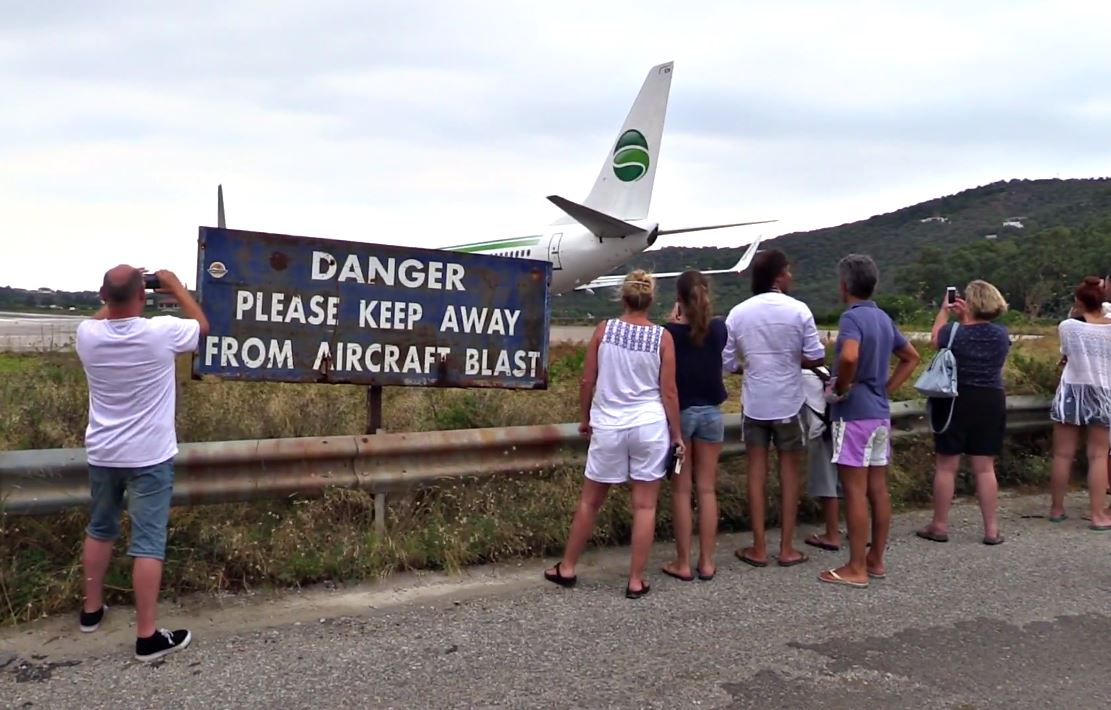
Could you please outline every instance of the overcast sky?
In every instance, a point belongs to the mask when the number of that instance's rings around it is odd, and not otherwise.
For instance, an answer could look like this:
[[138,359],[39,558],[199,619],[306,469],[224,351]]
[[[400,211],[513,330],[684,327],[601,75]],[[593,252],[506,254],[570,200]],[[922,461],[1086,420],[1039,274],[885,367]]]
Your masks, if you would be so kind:
[[229,227],[341,239],[432,247],[531,232],[561,216],[545,195],[584,199],[650,66],[674,59],[675,70],[651,213],[666,228],[775,217],[779,223],[706,234],[679,235],[662,244],[741,245],[754,237],[840,224],[1000,179],[1111,176],[1111,4],[1100,2],[902,2],[547,2],[236,2],[88,2],[0,0],[0,285],[96,289],[105,269],[119,262],[178,271],[191,286],[195,280],[197,226],[216,224],[216,184],[224,183]]

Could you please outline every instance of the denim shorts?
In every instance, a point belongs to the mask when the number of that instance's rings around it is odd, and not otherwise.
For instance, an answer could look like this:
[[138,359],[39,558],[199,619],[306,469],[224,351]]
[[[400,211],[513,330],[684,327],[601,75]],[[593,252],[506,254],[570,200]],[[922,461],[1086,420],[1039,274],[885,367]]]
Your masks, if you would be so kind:
[[681,432],[684,440],[696,439],[711,443],[721,443],[724,439],[724,420],[719,407],[708,405],[696,405],[681,410],[680,415]]
[[131,537],[128,556],[164,560],[173,478],[173,459],[142,468],[118,468],[89,465],[91,496],[91,516],[86,532],[89,537],[103,541],[113,541],[119,537],[123,496],[126,491],[128,511],[131,523]]

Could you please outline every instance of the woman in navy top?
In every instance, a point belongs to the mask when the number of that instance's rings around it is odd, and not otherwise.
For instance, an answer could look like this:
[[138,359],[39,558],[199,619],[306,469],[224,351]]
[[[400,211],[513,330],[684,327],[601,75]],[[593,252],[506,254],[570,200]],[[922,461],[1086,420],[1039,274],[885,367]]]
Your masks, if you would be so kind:
[[[999,533],[997,514],[997,484],[993,459],[1001,453],[1005,434],[1006,400],[1001,375],[1010,345],[1007,329],[991,322],[1007,311],[1007,303],[995,286],[977,279],[966,286],[964,299],[958,298],[952,306],[943,301],[932,330],[932,344],[942,349],[952,342],[951,348],[957,367],[958,397],[948,400],[936,399],[931,402],[931,415],[935,436],[936,467],[934,480],[933,521],[916,533],[919,537],[938,542],[948,541],[948,516],[955,489],[955,481],[961,455],[970,455],[984,526],[983,544],[994,545],[1004,541]],[[948,323],[951,311],[958,319],[956,323]]]
[[[715,573],[714,553],[718,523],[718,507],[715,494],[717,466],[724,436],[724,426],[720,405],[726,398],[722,369],[722,353],[728,336],[723,320],[713,318],[707,278],[697,271],[686,271],[677,279],[677,302],[666,327],[674,342],[676,357],[675,372],[679,398],[681,428],[686,453],[680,474],[672,479],[673,521],[677,552],[676,558],[663,567],[664,573],[684,581],[692,581],[696,572],[700,580],[711,580]],[[691,567],[692,523],[691,497],[692,478],[698,497],[700,551],[697,569]]]

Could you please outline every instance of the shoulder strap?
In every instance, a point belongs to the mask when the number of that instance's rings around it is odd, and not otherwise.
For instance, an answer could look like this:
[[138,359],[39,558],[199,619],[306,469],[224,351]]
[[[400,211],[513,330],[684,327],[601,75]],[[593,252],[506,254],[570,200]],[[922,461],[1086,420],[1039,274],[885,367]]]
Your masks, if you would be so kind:
[[927,416],[932,434],[943,434],[948,430],[952,421],[956,403],[956,398],[950,399],[950,409],[948,417],[944,426],[940,429],[934,428],[933,415],[933,409],[934,399],[927,399]]
[[946,349],[951,349],[954,341],[955,335],[959,326],[959,322],[954,322],[951,329],[949,341]]

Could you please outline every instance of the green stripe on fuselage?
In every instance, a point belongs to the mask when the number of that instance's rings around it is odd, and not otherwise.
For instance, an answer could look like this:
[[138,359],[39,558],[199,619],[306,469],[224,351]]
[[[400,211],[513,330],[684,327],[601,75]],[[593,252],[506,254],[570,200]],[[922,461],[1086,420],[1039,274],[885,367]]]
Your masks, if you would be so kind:
[[451,247],[447,247],[446,250],[469,253],[492,251],[497,250],[536,246],[540,240],[540,236],[532,236],[513,239],[469,244]]

